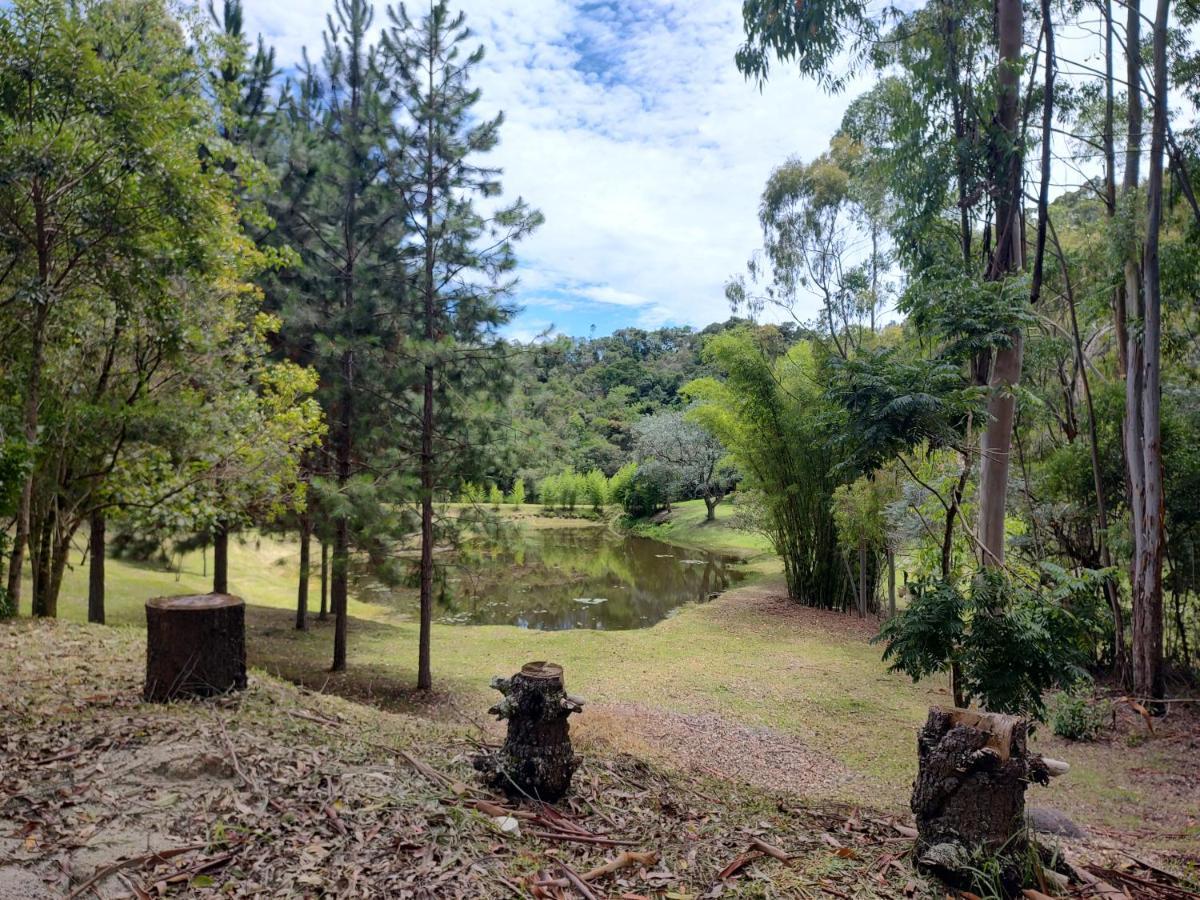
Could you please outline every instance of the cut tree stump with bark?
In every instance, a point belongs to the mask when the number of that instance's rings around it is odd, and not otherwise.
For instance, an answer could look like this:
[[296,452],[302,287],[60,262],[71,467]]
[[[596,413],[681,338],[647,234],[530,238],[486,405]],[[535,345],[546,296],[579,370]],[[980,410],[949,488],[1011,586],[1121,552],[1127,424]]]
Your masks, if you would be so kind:
[[146,602],[147,634],[146,677],[143,695],[146,701],[163,702],[179,698],[212,696],[246,688],[244,605],[242,598],[226,594],[205,594],[154,598]]
[[918,829],[916,860],[951,883],[959,883],[986,858],[999,859],[1005,881],[1019,881],[1029,847],[1025,818],[1025,788],[1030,781],[1046,784],[1052,775],[1061,774],[1066,765],[1028,754],[1026,721],[1018,717],[957,708],[932,707],[918,740],[919,767],[911,803]]
[[565,795],[578,764],[569,739],[568,717],[582,709],[583,701],[565,693],[562,667],[554,663],[538,661],[528,663],[510,679],[495,677],[490,684],[505,697],[488,711],[508,723],[506,740],[499,750],[477,756],[473,763],[490,785],[514,798],[525,797],[553,802]]

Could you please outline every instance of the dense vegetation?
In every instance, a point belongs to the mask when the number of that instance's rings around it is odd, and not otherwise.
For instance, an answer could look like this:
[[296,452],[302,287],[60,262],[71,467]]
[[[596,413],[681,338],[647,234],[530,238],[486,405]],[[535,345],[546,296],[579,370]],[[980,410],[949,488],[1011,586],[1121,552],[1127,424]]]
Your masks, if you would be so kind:
[[[761,249],[725,289],[734,315],[724,324],[511,343],[517,246],[542,220],[522,199],[502,200],[500,173],[486,163],[504,122],[477,115],[480,48],[445,2],[415,19],[393,7],[380,31],[368,0],[336,0],[320,59],[289,60],[285,76],[270,49],[245,37],[239,0],[204,22],[153,0],[75,3],[21,0],[0,12],[0,234],[5,252],[0,272],[0,506],[5,612],[52,616],[74,541],[88,535],[91,619],[104,621],[104,556],[213,547],[213,590],[226,590],[229,534],[262,528],[300,535],[297,628],[307,628],[311,542],[316,541],[336,623],[332,668],[345,668],[350,559],[358,555],[382,579],[420,588],[419,687],[432,685],[429,634],[439,549],[477,537],[505,504],[539,503],[546,512],[650,517],[685,499],[703,498],[710,521],[731,493],[740,526],[765,534],[780,557],[793,601],[865,615],[886,610],[884,657],[912,677],[951,672],[957,701],[1041,714],[1043,692],[1107,670],[1143,698],[1162,699],[1171,677],[1192,678],[1200,646],[1196,545],[1200,537],[1200,409],[1195,378],[1200,211],[1194,196],[1196,66],[1187,37],[1195,10],[1160,2],[1149,44],[1136,2],[1123,26],[1103,8],[1103,71],[1063,73],[1054,38],[1086,32],[1081,10],[1044,4],[1032,19],[1016,0],[930,5],[876,15],[860,5],[749,0],[738,66],[752,79],[777,78],[780,61],[836,89],[849,71],[875,70],[871,88],[854,100],[824,154],[781,160],[760,195]],[[1070,184],[1051,178],[1055,157],[1069,163]]]

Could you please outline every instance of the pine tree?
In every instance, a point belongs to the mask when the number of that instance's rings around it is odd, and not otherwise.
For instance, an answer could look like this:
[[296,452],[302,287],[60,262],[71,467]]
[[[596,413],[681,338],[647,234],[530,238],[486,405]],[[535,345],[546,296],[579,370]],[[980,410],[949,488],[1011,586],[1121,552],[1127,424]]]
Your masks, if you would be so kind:
[[496,331],[516,313],[510,299],[516,261],[512,245],[539,225],[543,217],[520,200],[506,206],[488,202],[500,195],[499,171],[477,161],[497,145],[503,115],[481,121],[474,110],[481,92],[471,84],[472,72],[483,59],[483,47],[467,52],[471,34],[461,13],[451,13],[447,2],[437,2],[416,22],[401,7],[388,10],[392,23],[382,41],[411,125],[406,158],[405,202],[408,230],[402,253],[408,268],[408,289],[415,328],[408,349],[420,366],[419,428],[420,442],[418,461],[421,523],[419,689],[432,688],[430,656],[435,541],[434,496],[465,463],[486,421],[474,411],[471,399],[507,392],[505,348]]
[[282,338],[285,354],[320,371],[322,404],[330,421],[329,447],[315,468],[332,476],[315,484],[318,500],[332,519],[331,605],[336,619],[332,671],[346,668],[348,565],[352,544],[366,549],[382,533],[397,530],[390,509],[397,497],[388,493],[393,483],[385,477],[357,477],[367,467],[377,474],[402,468],[381,458],[376,429],[389,377],[403,380],[402,359],[394,354],[402,332],[403,281],[397,252],[403,237],[404,207],[396,185],[402,176],[404,134],[398,129],[396,99],[389,87],[376,49],[367,38],[375,14],[367,0],[336,0],[324,37],[325,51],[319,67],[304,59],[296,84],[289,89],[271,146],[273,163],[280,169],[281,187],[271,211],[278,224],[279,239],[299,252],[299,264],[284,271],[268,290],[285,323]]

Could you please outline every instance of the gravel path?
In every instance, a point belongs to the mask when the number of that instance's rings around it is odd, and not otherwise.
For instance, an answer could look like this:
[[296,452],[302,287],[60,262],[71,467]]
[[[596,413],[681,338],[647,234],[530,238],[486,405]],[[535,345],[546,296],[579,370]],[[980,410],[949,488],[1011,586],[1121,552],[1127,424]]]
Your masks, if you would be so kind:
[[831,797],[851,783],[862,783],[859,776],[838,762],[807,747],[795,736],[776,729],[741,724],[715,714],[685,714],[634,704],[596,704],[586,711],[586,733],[589,738],[627,746],[631,741],[644,751],[675,767],[753,786],[761,789],[810,797]]

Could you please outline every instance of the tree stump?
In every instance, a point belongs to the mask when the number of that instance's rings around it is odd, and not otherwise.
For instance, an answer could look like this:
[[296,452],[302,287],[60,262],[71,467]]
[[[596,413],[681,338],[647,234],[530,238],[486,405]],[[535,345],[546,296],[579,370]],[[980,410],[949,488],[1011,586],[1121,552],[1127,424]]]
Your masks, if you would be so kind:
[[490,785],[514,798],[527,797],[554,803],[569,790],[572,775],[579,764],[570,744],[568,716],[582,710],[582,701],[565,693],[562,667],[554,663],[538,661],[528,663],[510,679],[495,677],[490,684],[505,697],[488,711],[508,722],[506,739],[499,751],[478,755],[473,763]]
[[226,594],[155,597],[146,603],[147,631],[146,677],[143,696],[146,701],[163,702],[184,697],[206,697],[246,688],[244,605],[242,598]]
[[1019,717],[955,708],[932,707],[918,740],[919,767],[911,803],[918,829],[916,857],[919,863],[952,883],[963,883],[969,864],[977,867],[984,856],[1000,860],[1003,880],[1018,888],[1029,846],[1025,825],[1025,787],[1030,780],[1045,784],[1051,774],[1042,760],[1027,753],[1027,723]]

